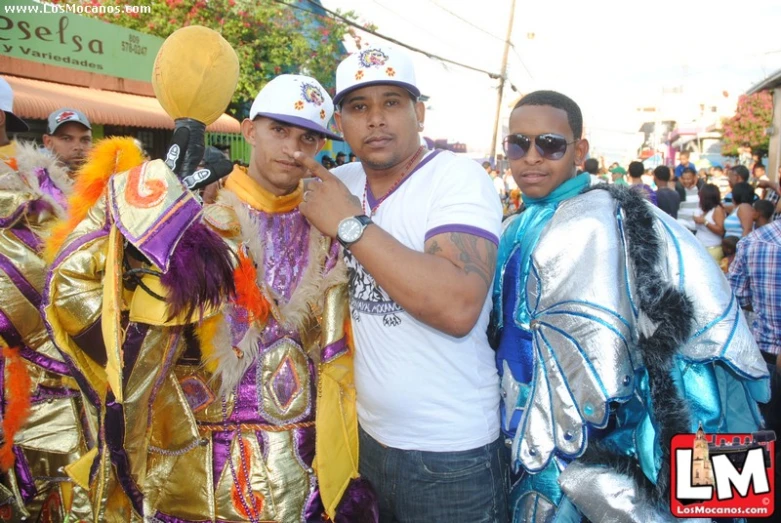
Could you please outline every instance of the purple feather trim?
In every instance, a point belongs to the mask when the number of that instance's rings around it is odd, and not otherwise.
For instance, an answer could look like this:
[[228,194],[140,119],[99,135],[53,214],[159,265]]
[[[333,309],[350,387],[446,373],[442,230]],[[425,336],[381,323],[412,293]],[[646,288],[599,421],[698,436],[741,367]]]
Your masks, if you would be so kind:
[[184,313],[189,319],[196,310],[200,312],[207,306],[217,306],[227,298],[235,295],[235,287],[233,275],[235,257],[225,242],[215,233],[201,223],[194,223],[184,234],[173,252],[168,271],[161,278],[161,282],[167,291],[167,296],[169,319]]

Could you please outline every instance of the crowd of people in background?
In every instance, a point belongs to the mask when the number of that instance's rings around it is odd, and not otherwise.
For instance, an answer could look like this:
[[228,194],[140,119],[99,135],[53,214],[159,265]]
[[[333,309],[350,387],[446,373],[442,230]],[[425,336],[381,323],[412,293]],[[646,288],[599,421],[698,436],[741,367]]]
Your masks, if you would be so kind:
[[356,156],[352,151],[348,154],[341,151],[336,154],[334,159],[329,155],[323,155],[321,159],[321,164],[327,169],[331,169],[345,164],[346,163],[352,163],[358,161]]
[[[766,168],[755,154],[751,168],[739,163],[725,168],[717,164],[707,169],[699,169],[691,162],[689,152],[680,152],[680,162],[672,169],[664,164],[649,170],[641,161],[633,161],[625,168],[616,162],[605,168],[596,158],[586,159],[580,171],[590,174],[591,186],[602,183],[628,185],[639,191],[651,202],[680,223],[700,240],[718,264],[726,257],[729,261],[722,264],[725,274],[731,259],[724,251],[733,252],[738,239],[748,236],[751,232],[775,221],[781,213],[779,182],[771,182],[766,175]],[[521,206],[521,193],[508,167],[500,175],[501,158],[495,166],[486,160],[481,164],[491,178],[503,204],[506,217],[517,212]]]

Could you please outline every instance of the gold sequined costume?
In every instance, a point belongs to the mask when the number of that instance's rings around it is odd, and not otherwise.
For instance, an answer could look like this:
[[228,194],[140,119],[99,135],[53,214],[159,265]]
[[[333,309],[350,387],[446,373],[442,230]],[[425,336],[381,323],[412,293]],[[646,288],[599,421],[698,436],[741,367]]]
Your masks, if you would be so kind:
[[46,274],[46,265],[42,257],[42,240],[51,224],[65,215],[66,199],[72,184],[66,173],[47,152],[38,149],[33,145],[13,142],[0,153],[0,346],[2,350],[0,382],[3,441],[0,447],[0,467],[3,473],[0,488],[0,521],[36,521],[57,522],[92,518],[87,493],[72,482],[64,471],[93,447],[96,433],[95,413],[85,408],[79,388],[68,366],[52,342],[39,311]]
[[[80,468],[81,480],[89,483],[99,521],[213,521],[242,522],[275,521],[373,521],[377,507],[369,487],[358,478],[357,427],[352,380],[352,357],[345,328],[347,318],[346,275],[336,246],[310,226],[297,210],[302,191],[278,198],[265,193],[244,171],[236,170],[229,177],[217,203],[203,209],[161,160],[112,177],[103,196],[66,240],[51,271],[44,310],[59,345],[80,370],[86,388],[101,410],[103,430],[96,459]],[[228,255],[233,296],[213,292],[226,286],[214,262]],[[90,353],[82,340],[101,338],[105,347],[100,354]],[[129,245],[149,261],[141,267],[129,263]]]

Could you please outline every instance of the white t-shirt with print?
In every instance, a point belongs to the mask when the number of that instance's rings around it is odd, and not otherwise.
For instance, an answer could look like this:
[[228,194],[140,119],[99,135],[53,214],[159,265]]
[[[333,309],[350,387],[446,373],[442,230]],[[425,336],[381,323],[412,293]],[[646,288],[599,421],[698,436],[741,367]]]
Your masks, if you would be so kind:
[[[346,260],[350,275],[350,303],[353,333],[356,346],[355,375],[359,423],[367,433],[382,444],[399,449],[427,451],[458,451],[471,449],[488,444],[499,436],[499,382],[494,355],[486,336],[491,302],[489,291],[475,328],[464,338],[455,338],[419,322],[400,308],[347,251]],[[501,227],[502,208],[492,182],[478,163],[447,152],[435,151],[428,154],[413,171],[380,205],[372,221],[407,247],[423,253],[426,239],[439,234],[453,232],[465,232],[497,242]],[[366,176],[359,162],[342,165],[333,171],[347,186],[353,194],[366,201],[366,215],[376,201],[370,193],[365,196]]]

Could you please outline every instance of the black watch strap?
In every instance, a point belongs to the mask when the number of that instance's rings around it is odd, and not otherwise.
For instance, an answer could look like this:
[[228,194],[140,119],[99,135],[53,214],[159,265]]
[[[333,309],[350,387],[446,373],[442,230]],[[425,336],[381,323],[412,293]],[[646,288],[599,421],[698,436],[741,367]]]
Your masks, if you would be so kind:
[[366,215],[358,215],[354,217],[365,227],[372,223],[373,223],[370,217]]

